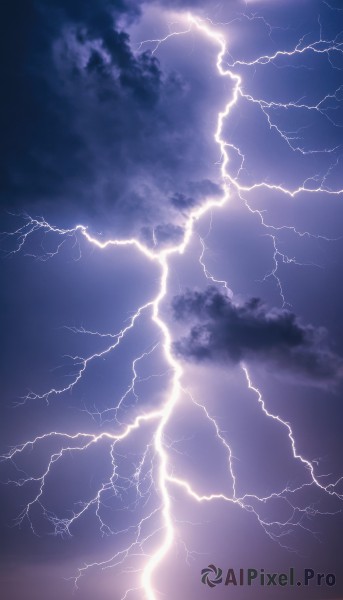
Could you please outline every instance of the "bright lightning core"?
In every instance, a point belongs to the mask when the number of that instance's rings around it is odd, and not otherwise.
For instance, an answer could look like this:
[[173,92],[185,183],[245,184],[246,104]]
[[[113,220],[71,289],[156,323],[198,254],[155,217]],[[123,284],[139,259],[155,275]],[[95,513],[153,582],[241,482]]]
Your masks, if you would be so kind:
[[[159,341],[134,359],[131,366],[132,376],[131,383],[117,404],[97,415],[111,422],[111,427],[98,434],[79,432],[73,434],[56,431],[45,433],[17,446],[1,458],[15,464],[23,456],[37,447],[49,444],[54,448],[39,475],[27,476],[23,471],[14,483],[21,487],[34,483],[37,490],[18,517],[18,524],[27,519],[34,532],[33,513],[38,507],[53,527],[54,534],[70,534],[74,524],[89,510],[94,509],[102,533],[115,533],[126,540],[121,549],[105,560],[81,566],[74,579],[76,588],[88,569],[118,567],[125,571],[127,559],[138,555],[143,561],[138,570],[136,584],[125,592],[124,598],[134,593],[149,600],[157,600],[159,594],[154,582],[158,569],[170,551],[176,538],[176,530],[172,507],[173,490],[179,489],[196,503],[226,503],[238,506],[252,514],[271,539],[286,547],[285,532],[292,528],[306,529],[306,518],[319,512],[311,506],[297,505],[295,498],[300,489],[314,488],[339,502],[343,497],[338,491],[342,478],[329,482],[316,475],[316,465],[300,453],[290,424],[269,411],[261,393],[252,383],[247,364],[240,367],[253,401],[257,401],[266,419],[271,419],[289,441],[290,454],[303,470],[303,484],[294,487],[288,486],[261,497],[253,493],[239,495],[233,449],[208,408],[200,403],[183,384],[183,366],[173,353],[173,332],[162,315],[161,307],[168,293],[171,257],[185,253],[194,234],[197,222],[213,210],[222,210],[232,193],[237,193],[250,213],[256,213],[272,242],[273,269],[270,274],[276,281],[283,305],[286,301],[278,271],[279,261],[294,261],[279,250],[277,234],[283,228],[267,224],[261,211],[252,208],[247,199],[248,194],[259,188],[272,190],[290,197],[303,193],[341,195],[343,190],[329,188],[327,184],[328,172],[321,179],[316,176],[292,190],[277,182],[255,181],[247,186],[241,178],[246,158],[241,149],[224,138],[223,129],[233,107],[244,101],[259,106],[271,129],[276,132],[292,152],[301,154],[318,152],[302,148],[295,137],[280,129],[272,119],[276,103],[255,98],[245,92],[243,79],[236,68],[243,66],[252,68],[275,61],[282,52],[260,57],[252,62],[229,61],[225,38],[213,24],[190,15],[185,31],[170,34],[161,40],[153,40],[156,49],[170,38],[196,30],[217,47],[216,68],[220,76],[231,81],[231,95],[217,118],[217,127],[213,134],[221,155],[220,167],[223,193],[220,198],[210,199],[190,213],[186,222],[182,242],[166,248],[150,248],[136,238],[103,240],[90,234],[86,226],[80,225],[67,229],[58,228],[41,219],[28,217],[23,226],[11,234],[17,241],[15,252],[21,251],[32,235],[39,232],[57,239],[55,250],[40,257],[45,260],[57,254],[66,240],[71,239],[77,247],[81,239],[101,250],[111,247],[130,247],[145,257],[148,265],[156,265],[160,274],[157,294],[138,309],[120,331],[110,334],[72,329],[86,335],[94,335],[107,343],[102,350],[84,357],[73,356],[73,375],[66,384],[40,393],[31,392],[22,400],[51,400],[68,392],[78,385],[90,365],[116,350],[141,319],[148,315],[159,333]],[[174,442],[169,439],[168,427],[180,401],[190,401],[210,426],[226,457],[231,493],[200,492],[191,480],[175,470],[170,457],[170,449]],[[95,495],[86,501],[80,502],[68,516],[60,517],[45,508],[44,499],[47,485],[56,467],[66,455],[84,453],[97,446],[106,447],[111,463],[111,474],[99,487]],[[155,407],[139,412],[139,398],[136,391],[141,363],[155,352],[162,352],[171,379],[168,391]],[[121,497],[129,489],[135,490],[137,506],[146,507],[146,512],[136,524],[120,532],[114,532],[103,515],[108,493]],[[126,481],[118,473],[119,458],[125,452],[125,443],[144,430],[148,432],[148,439],[140,460]],[[342,52],[341,43],[335,40],[325,40],[306,45],[303,39],[287,56],[310,52],[316,54]],[[295,109],[320,112],[329,118],[324,103],[340,94],[337,90],[313,106],[300,101],[276,105],[281,110]],[[291,513],[283,520],[267,519],[259,510],[271,501],[286,503]],[[136,397],[138,414],[125,423],[121,422],[121,409],[130,393]],[[202,251],[198,259],[206,279],[224,287],[231,294],[227,282],[215,278],[206,267],[206,246],[201,239]],[[240,167],[234,174],[230,170],[230,159],[239,157]],[[150,497],[155,491],[160,501],[157,507],[151,507]],[[284,226],[300,237],[314,234]],[[323,151],[330,154],[335,149],[329,148]]]

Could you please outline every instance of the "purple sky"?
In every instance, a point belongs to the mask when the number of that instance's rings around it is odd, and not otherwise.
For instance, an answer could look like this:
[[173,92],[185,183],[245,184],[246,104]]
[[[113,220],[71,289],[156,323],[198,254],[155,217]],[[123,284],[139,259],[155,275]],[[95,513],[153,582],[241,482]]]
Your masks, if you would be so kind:
[[[342,595],[342,418],[343,335],[341,269],[342,243],[343,11],[338,0],[215,2],[104,0],[95,3],[79,0],[14,2],[6,10],[3,113],[2,210],[1,262],[2,400],[1,588],[7,600],[109,599],[185,599],[283,600],[295,592],[305,600],[338,600]],[[336,586],[280,587],[208,586],[201,583],[201,570],[212,563],[222,569],[259,568],[271,573],[295,569],[299,579],[305,568],[336,575]],[[134,424],[140,423],[124,440],[117,439]],[[148,583],[146,573],[159,555]]]

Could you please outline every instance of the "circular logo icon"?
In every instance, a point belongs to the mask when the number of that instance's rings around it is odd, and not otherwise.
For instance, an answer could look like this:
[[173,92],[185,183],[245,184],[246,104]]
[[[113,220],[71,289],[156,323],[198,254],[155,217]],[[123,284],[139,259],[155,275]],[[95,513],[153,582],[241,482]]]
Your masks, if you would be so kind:
[[203,584],[207,584],[208,586],[212,588],[221,583],[222,583],[222,569],[219,568],[212,564],[209,565],[209,566],[201,571],[201,580]]

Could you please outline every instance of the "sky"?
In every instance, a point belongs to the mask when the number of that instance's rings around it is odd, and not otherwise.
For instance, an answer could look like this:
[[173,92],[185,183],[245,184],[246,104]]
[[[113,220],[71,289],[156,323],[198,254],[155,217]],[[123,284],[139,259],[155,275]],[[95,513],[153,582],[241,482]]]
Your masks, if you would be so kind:
[[[343,321],[342,317],[343,187],[342,175],[343,81],[343,10],[339,0],[154,1],[126,0],[18,0],[3,7],[1,124],[2,128],[0,260],[1,382],[0,516],[1,542],[0,586],[6,600],[175,599],[283,600],[295,592],[290,586],[224,585],[227,569],[263,569],[267,573],[288,573],[292,567],[299,582],[305,569],[336,577],[335,585],[300,585],[296,594],[304,600],[343,600],[342,551],[343,466],[342,461]],[[224,580],[211,587],[214,571],[202,583],[202,569],[221,568]]]

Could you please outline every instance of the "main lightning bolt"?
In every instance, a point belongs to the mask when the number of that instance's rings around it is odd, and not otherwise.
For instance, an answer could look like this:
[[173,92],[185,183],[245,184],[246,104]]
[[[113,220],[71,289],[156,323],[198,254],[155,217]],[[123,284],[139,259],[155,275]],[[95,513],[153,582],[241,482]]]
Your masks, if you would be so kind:
[[[343,194],[343,189],[332,190],[326,184],[328,174],[305,181],[296,189],[289,189],[278,183],[256,182],[248,186],[239,181],[245,158],[241,150],[223,138],[223,126],[233,107],[243,100],[258,105],[271,128],[276,132],[292,152],[303,154],[318,152],[312,149],[306,150],[298,144],[298,140],[277,126],[270,116],[275,109],[316,111],[337,126],[330,114],[330,101],[339,102],[342,86],[313,105],[300,101],[286,104],[276,103],[254,98],[244,91],[242,77],[233,70],[240,66],[251,67],[273,63],[281,56],[290,57],[307,53],[328,55],[329,61],[332,53],[343,53],[343,47],[338,38],[305,44],[303,38],[292,51],[279,51],[271,56],[262,56],[249,62],[234,60],[226,64],[228,55],[225,37],[209,22],[188,14],[188,27],[183,31],[172,32],[163,39],[142,41],[155,44],[154,52],[171,37],[188,34],[194,28],[218,47],[216,67],[219,75],[230,80],[232,89],[230,98],[218,116],[214,137],[221,155],[221,174],[223,194],[220,198],[210,199],[189,213],[181,243],[159,250],[156,243],[152,250],[136,238],[102,240],[90,234],[86,226],[81,225],[68,229],[54,227],[41,218],[26,217],[24,225],[10,234],[17,242],[14,253],[21,251],[29,237],[38,232],[57,237],[55,251],[42,253],[39,259],[46,260],[57,254],[68,239],[80,250],[80,238],[101,250],[111,247],[132,247],[160,269],[159,288],[156,297],[138,308],[121,331],[108,334],[71,328],[74,332],[97,336],[109,343],[103,350],[86,357],[71,356],[74,372],[68,384],[42,393],[31,392],[21,401],[50,399],[71,390],[79,383],[90,364],[114,351],[135,325],[142,315],[148,313],[160,333],[161,341],[135,358],[132,364],[132,380],[116,406],[97,414],[102,418],[113,412],[118,432],[107,431],[97,434],[79,432],[72,435],[57,431],[51,431],[15,447],[1,458],[16,465],[16,460],[34,447],[46,442],[58,443],[59,449],[51,453],[47,466],[41,474],[30,478],[22,471],[22,477],[11,483],[22,486],[34,481],[38,486],[38,491],[18,517],[19,525],[26,518],[34,531],[31,513],[33,506],[38,506],[57,534],[69,534],[71,526],[90,508],[94,508],[103,534],[130,535],[132,542],[105,561],[90,563],[79,569],[74,581],[76,588],[81,577],[92,567],[108,568],[121,565],[131,556],[143,556],[144,562],[139,586],[127,590],[123,598],[132,592],[143,589],[146,600],[158,600],[153,581],[156,571],[166,557],[176,538],[171,502],[170,486],[178,487],[198,503],[222,501],[237,505],[253,514],[269,537],[282,545],[281,538],[294,527],[306,528],[305,519],[319,512],[310,506],[300,509],[292,499],[299,491],[307,487],[315,487],[322,493],[343,501],[343,496],[337,491],[342,478],[328,484],[321,481],[325,476],[316,476],[315,463],[300,455],[290,423],[268,411],[260,392],[253,384],[246,365],[241,366],[249,390],[255,394],[265,416],[283,427],[289,439],[293,458],[305,469],[306,481],[297,487],[287,487],[265,497],[249,494],[239,495],[234,465],[234,454],[218,424],[207,408],[195,399],[182,385],[183,369],[173,352],[171,329],[161,315],[161,306],[168,293],[170,257],[185,252],[195,232],[195,225],[203,216],[223,207],[229,199],[231,191],[235,191],[250,212],[257,215],[273,242],[273,269],[270,273],[277,281],[283,303],[286,303],[278,273],[278,261],[297,262],[280,251],[277,245],[277,232],[285,228],[291,230],[295,235],[330,239],[286,226],[277,227],[265,222],[262,210],[253,209],[243,196],[259,188],[271,189],[293,197],[301,193],[323,192],[335,195]],[[199,494],[191,482],[175,474],[171,464],[167,433],[168,426],[182,396],[187,397],[206,419],[227,456],[228,472],[231,483],[232,494]],[[83,452],[99,444],[107,444],[112,468],[111,475],[101,486],[93,498],[79,505],[69,518],[60,518],[44,507],[43,498],[46,482],[56,463],[71,453]],[[159,347],[162,347],[165,360],[172,376],[170,389],[165,399],[158,407],[139,414],[124,426],[117,416],[131,393],[138,403],[136,385],[139,380],[137,366]],[[157,491],[160,506],[151,510],[137,524],[120,532],[112,530],[102,518],[102,505],[107,493],[118,495],[134,487],[138,500],[148,504],[153,489]],[[116,461],[118,446],[140,429],[153,426],[152,436],[131,478],[120,478]],[[270,521],[261,517],[258,508],[271,500],[277,500],[290,508],[290,516],[282,521]],[[200,237],[201,247],[199,262],[207,279],[225,288],[227,294],[233,295],[226,281],[214,278],[205,264],[206,243]],[[236,174],[230,173],[229,164],[231,154],[240,157],[240,168]],[[145,547],[158,536],[159,541],[153,552],[146,552]],[[331,153],[338,148],[328,148],[322,152]],[[154,524],[156,517],[160,519],[159,525]]]

